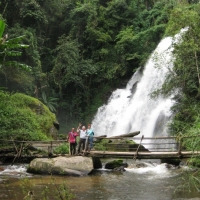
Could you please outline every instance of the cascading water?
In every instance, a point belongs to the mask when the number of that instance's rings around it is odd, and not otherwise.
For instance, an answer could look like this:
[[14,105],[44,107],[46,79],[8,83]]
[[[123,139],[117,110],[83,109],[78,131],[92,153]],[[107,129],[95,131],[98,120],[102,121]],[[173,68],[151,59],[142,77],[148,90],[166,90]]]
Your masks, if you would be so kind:
[[161,87],[165,80],[166,75],[168,71],[172,66],[173,62],[172,51],[172,46],[173,38],[169,37],[163,39],[152,54],[145,67],[142,73],[138,70],[132,77],[128,83],[125,89],[118,89],[114,91],[109,99],[107,104],[99,108],[97,113],[93,120],[92,124],[95,134],[95,136],[106,135],[109,137],[127,133],[131,132],[140,131],[140,135],[147,137],[158,136],[156,135],[162,136],[167,135],[167,125],[170,120],[172,116],[170,109],[174,103],[171,96],[167,98],[160,96],[155,98],[151,98],[151,93]]

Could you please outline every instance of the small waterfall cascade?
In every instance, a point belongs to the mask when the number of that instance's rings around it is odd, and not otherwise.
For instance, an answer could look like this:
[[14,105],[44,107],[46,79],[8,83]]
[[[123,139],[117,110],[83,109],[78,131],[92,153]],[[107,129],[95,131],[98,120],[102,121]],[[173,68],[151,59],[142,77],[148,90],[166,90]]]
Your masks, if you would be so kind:
[[167,125],[172,117],[170,109],[174,103],[172,96],[165,98],[160,95],[152,99],[150,95],[156,90],[161,87],[165,80],[166,75],[169,69],[173,66],[172,46],[173,38],[167,37],[161,41],[155,50],[152,54],[145,66],[143,70],[137,70],[127,84],[126,88],[122,89],[118,89],[114,91],[109,99],[107,104],[100,107],[97,113],[92,122],[92,126],[95,132],[95,136],[106,135],[110,137],[137,131],[141,131],[139,136],[144,135],[145,137],[162,136],[167,135]]

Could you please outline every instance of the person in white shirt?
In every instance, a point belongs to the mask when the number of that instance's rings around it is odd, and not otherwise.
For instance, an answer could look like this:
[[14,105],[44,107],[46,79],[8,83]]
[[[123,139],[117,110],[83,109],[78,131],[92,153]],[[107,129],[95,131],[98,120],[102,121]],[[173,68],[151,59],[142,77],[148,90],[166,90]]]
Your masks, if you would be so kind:
[[82,129],[80,129],[80,125],[81,127],[80,123],[79,126],[77,130],[77,132],[78,132],[80,137],[78,145],[78,154],[82,153],[81,152],[81,148],[82,150],[82,152],[85,148],[85,144],[87,135],[87,132],[85,126],[82,126]]

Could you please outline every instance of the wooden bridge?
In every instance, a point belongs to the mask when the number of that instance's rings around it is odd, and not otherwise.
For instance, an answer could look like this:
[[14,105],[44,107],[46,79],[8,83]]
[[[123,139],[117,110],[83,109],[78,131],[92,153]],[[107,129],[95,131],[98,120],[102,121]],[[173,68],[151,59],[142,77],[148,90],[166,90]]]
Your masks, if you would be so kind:
[[[106,140],[111,140],[110,144],[109,142],[105,143],[105,149],[103,150],[98,150],[90,151],[88,154],[85,150],[85,154],[89,156],[95,157],[106,158],[118,158],[141,159],[170,159],[185,158],[189,158],[197,156],[200,156],[200,151],[198,150],[191,151],[187,151],[184,145],[188,140],[191,142],[196,140],[196,137],[200,137],[198,134],[198,136],[188,137],[147,137],[142,136],[142,137],[127,138],[121,137],[116,137],[112,139],[106,138]],[[127,141],[132,141],[136,142],[133,144]],[[200,147],[200,144],[196,145],[198,147]]]
[[[195,141],[197,137],[200,137],[200,134],[192,137],[143,137],[114,137],[110,138],[104,137],[94,137],[94,149],[89,152],[84,148],[82,155],[84,156],[104,158],[116,158],[139,159],[167,159],[188,158],[200,156],[200,152],[199,150],[200,144],[196,144],[196,150],[188,151],[185,146],[185,143],[189,141],[191,143]],[[62,155],[67,156],[71,156],[68,154],[60,154],[56,153],[56,149],[68,145],[68,143],[64,140],[40,141],[28,141],[6,140],[0,140],[0,159],[8,158],[13,159],[12,163],[19,161],[19,159],[29,159],[45,157],[54,157]],[[88,140],[86,140],[86,147],[88,144]]]

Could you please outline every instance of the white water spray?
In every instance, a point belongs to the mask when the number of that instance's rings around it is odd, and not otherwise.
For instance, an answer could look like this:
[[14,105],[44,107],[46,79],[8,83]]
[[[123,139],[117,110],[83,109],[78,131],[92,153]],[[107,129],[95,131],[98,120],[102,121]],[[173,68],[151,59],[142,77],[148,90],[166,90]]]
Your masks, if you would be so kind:
[[98,109],[98,111],[92,123],[95,134],[95,136],[105,135],[110,136],[114,136],[131,132],[140,131],[140,135],[144,135],[146,137],[150,137],[158,135],[163,136],[167,135],[167,125],[172,115],[170,109],[174,103],[171,96],[167,98],[160,96],[153,99],[150,97],[151,93],[161,87],[165,80],[166,75],[168,71],[172,66],[173,62],[172,51],[172,45],[173,39],[169,37],[162,40],[156,49],[152,54],[145,67],[141,75],[140,69],[132,76],[125,89],[118,89],[114,91],[108,101],[107,105],[104,105]]

